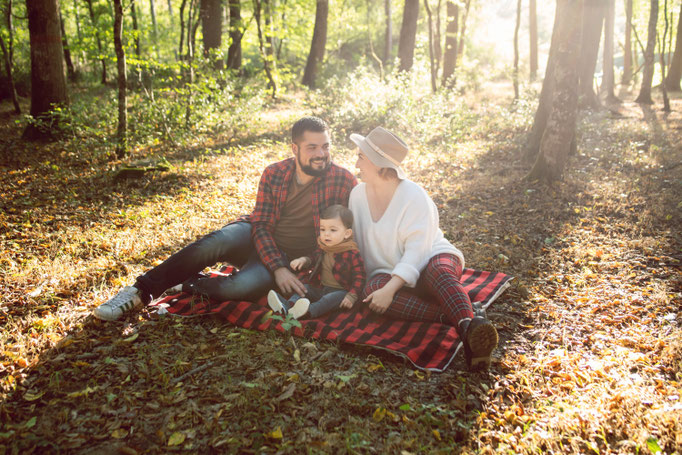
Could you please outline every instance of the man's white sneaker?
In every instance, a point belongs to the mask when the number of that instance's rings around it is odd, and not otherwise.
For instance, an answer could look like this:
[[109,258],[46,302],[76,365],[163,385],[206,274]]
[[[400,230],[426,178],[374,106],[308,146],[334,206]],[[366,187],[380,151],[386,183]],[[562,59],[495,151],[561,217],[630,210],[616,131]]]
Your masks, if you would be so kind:
[[286,308],[283,304],[282,301],[276,291],[270,290],[267,297],[268,304],[274,313],[281,314],[287,314]]
[[298,319],[307,313],[310,305],[310,301],[306,298],[301,298],[296,301],[294,305],[290,308],[289,313],[294,319]]
[[120,318],[125,312],[142,305],[141,293],[139,289],[133,286],[126,286],[115,296],[106,302],[97,307],[93,312],[93,315],[99,319],[110,321],[114,321]]

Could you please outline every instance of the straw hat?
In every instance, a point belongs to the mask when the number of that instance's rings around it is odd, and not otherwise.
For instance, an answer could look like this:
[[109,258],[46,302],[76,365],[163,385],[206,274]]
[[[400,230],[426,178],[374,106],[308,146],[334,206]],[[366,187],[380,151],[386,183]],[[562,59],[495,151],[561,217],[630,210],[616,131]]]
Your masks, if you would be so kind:
[[405,179],[406,176],[400,165],[407,155],[408,151],[408,147],[405,142],[389,131],[381,127],[378,127],[373,130],[365,137],[355,133],[350,135],[350,139],[356,144],[364,155],[375,165],[381,168],[391,168],[396,170],[397,174],[400,179]]

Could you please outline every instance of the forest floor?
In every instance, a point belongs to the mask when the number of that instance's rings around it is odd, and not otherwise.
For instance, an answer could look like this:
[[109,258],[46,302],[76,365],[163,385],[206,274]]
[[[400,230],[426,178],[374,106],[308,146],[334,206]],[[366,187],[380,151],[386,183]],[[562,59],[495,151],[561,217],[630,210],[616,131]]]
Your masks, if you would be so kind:
[[[133,159],[165,158],[173,165],[169,171],[150,172],[137,179],[114,179],[113,168],[121,164],[91,153],[92,143],[25,144],[19,138],[21,130],[7,103],[0,104],[0,290],[0,454],[37,453],[455,453],[682,453],[682,100],[674,99],[672,114],[628,102],[612,110],[581,114],[577,155],[571,158],[563,181],[551,186],[522,180],[530,166],[521,160],[525,129],[499,119],[500,108],[477,103],[478,131],[450,151],[439,145],[414,152],[406,168],[410,177],[427,189],[440,209],[443,232],[465,253],[468,266],[514,275],[513,285],[487,312],[501,334],[490,372],[469,374],[460,355],[443,374],[418,371],[403,359],[381,351],[236,328],[210,317],[187,320],[159,316],[146,308],[112,324],[93,319],[90,311],[134,278],[184,245],[252,208],[260,173],[267,164],[288,156],[287,132],[302,110],[290,100],[268,108],[257,127],[229,145],[219,136],[198,138],[182,150],[161,144],[133,151]],[[340,140],[333,150],[335,161],[351,168],[354,161],[349,141]]]

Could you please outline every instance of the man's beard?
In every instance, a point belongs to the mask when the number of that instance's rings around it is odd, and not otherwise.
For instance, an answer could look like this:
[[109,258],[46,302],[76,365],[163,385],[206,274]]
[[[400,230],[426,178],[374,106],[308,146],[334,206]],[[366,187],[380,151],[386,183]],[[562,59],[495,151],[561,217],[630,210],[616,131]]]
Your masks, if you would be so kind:
[[[321,177],[325,175],[330,168],[331,164],[331,160],[327,159],[324,167],[320,169],[313,168],[311,165],[304,165],[301,163],[299,155],[296,156],[300,169],[306,174],[310,176],[317,177]],[[310,160],[313,161],[320,161],[318,160]]]

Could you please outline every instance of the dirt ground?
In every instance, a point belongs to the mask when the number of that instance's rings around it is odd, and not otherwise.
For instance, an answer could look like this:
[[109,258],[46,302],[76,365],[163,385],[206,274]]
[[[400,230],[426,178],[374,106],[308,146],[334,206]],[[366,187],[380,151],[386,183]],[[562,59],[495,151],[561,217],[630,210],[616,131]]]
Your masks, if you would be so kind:
[[[264,129],[228,148],[217,138],[200,138],[188,148],[174,149],[162,145],[134,151],[136,159],[165,157],[173,166],[169,172],[151,172],[140,179],[114,180],[113,163],[93,153],[94,143],[24,144],[8,103],[0,104],[0,244],[0,454],[47,453],[529,453],[682,453],[682,167],[682,101],[674,99],[672,114],[630,103],[580,115],[577,154],[570,159],[563,181],[551,186],[522,180],[531,165],[521,160],[525,129],[499,119],[499,109],[481,113],[482,125],[453,150],[438,146],[416,151],[406,167],[411,179],[423,185],[438,205],[444,234],[464,252],[468,266],[513,274],[513,285],[488,311],[502,338],[489,373],[468,373],[461,357],[443,374],[418,371],[402,359],[381,351],[234,328],[211,318],[184,320],[159,316],[145,309],[117,323],[104,323],[89,316],[94,307],[181,246],[252,208],[259,174],[266,164],[287,156],[284,126],[299,111],[290,105],[280,105],[265,113]],[[335,151],[336,162],[352,167],[353,151],[341,145]]]

